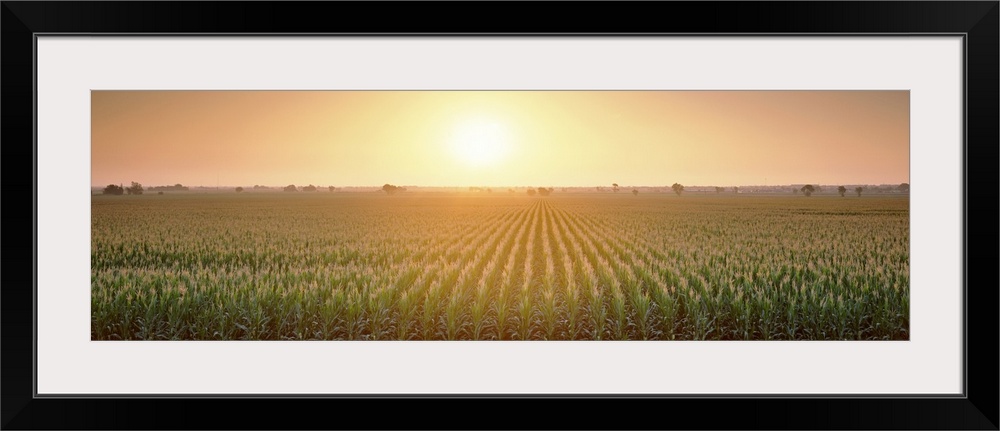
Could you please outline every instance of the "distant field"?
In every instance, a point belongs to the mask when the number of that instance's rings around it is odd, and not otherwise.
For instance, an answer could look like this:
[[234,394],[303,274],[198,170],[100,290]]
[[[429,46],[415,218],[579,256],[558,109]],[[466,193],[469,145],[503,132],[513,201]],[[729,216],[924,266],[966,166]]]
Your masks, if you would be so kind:
[[904,196],[816,196],[678,195],[663,193],[556,193],[546,197],[505,193],[328,193],[177,193],[92,197],[92,340],[679,340],[909,340],[909,199]]

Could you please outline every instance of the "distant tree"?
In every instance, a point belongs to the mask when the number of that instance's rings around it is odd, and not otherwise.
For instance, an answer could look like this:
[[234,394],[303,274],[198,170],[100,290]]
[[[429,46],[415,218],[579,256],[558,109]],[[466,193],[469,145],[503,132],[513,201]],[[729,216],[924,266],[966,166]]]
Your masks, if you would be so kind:
[[739,193],[739,187],[733,187],[733,192],[735,193]]
[[844,197],[846,192],[847,192],[847,188],[841,185],[841,186],[838,187],[838,194],[842,197]]
[[535,188],[528,188],[527,190],[527,194],[530,196],[534,196],[537,192]]
[[241,187],[236,187],[235,191],[238,192],[242,192],[245,190]]
[[859,187],[861,186],[857,187],[854,190],[856,193],[858,197],[860,197],[862,193],[863,189],[863,187]]
[[149,187],[145,190],[150,191],[188,191],[189,187],[184,186],[178,183],[173,185],[163,186],[157,186]]
[[612,184],[613,192],[617,193],[619,190],[619,184],[615,183]]
[[488,193],[492,193],[492,189],[491,188],[487,188],[486,191]]
[[514,188],[509,188],[508,191],[510,193],[514,193],[516,192]]
[[165,194],[161,191],[157,192],[158,195],[162,195]]
[[812,195],[811,194],[817,189],[813,186],[814,185],[809,184],[805,185],[800,189],[807,197]]
[[551,194],[554,190],[554,188],[550,187],[549,188],[539,187],[537,190],[538,194],[542,196],[547,196]]
[[793,188],[795,187],[792,188],[793,194],[798,194],[799,190],[798,188]]
[[636,196],[638,195],[639,191],[637,189],[633,189],[632,192],[633,195]]
[[310,185],[303,187],[302,190],[303,191],[309,192],[313,192],[317,191],[317,187],[311,184]]
[[102,194],[109,195],[122,195],[124,192],[124,188],[119,185],[110,184],[104,188]]
[[389,184],[384,184],[381,190],[387,194],[389,195],[393,195],[399,192],[405,191],[406,189],[404,188]]
[[897,185],[897,190],[898,190],[905,193],[905,192],[909,192],[909,190],[910,188],[908,183],[903,183],[898,186]]
[[726,189],[723,187],[715,187],[716,193],[722,193]]
[[328,189],[331,193],[332,192],[336,190],[336,187],[333,186],[329,186]]
[[296,186],[294,185],[289,185],[283,188],[283,190],[286,192],[297,192],[298,190]]
[[126,189],[127,193],[130,195],[141,195],[143,192],[143,188],[141,184],[133,181],[130,187]]
[[674,183],[671,187],[674,192],[679,196],[680,196],[684,189],[684,186],[678,183]]

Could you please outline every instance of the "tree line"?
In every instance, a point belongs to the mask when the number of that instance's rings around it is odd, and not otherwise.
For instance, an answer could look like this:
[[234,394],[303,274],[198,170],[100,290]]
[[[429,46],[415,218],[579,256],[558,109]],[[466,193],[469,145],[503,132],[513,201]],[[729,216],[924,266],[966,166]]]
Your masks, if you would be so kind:
[[110,184],[103,189],[103,194],[108,195],[121,195],[126,193],[130,195],[142,195],[144,190],[141,184],[133,181],[130,186],[126,188],[119,184],[119,185]]
[[[103,189],[102,194],[107,195],[141,195],[144,191],[143,185],[133,181],[128,188],[121,185],[110,184]],[[792,188],[793,193],[798,194],[799,192],[808,197],[814,193],[823,191],[820,186],[807,184],[799,188]],[[530,196],[540,195],[548,196],[556,189],[552,187],[529,187],[526,192]],[[314,192],[318,190],[317,186],[311,185],[300,187],[290,184],[282,189],[286,192],[296,192],[300,190],[306,192]],[[169,186],[157,186],[149,188],[163,194],[163,190],[172,191],[186,191],[190,188],[179,184]],[[393,195],[399,192],[406,191],[406,188],[386,183],[379,189],[389,195]],[[681,183],[674,183],[670,188],[679,196],[684,192],[685,188]],[[902,183],[894,188],[899,191],[905,193],[909,192],[909,183]],[[842,185],[837,188],[839,196],[844,197],[849,189]],[[859,198],[865,189],[860,186],[854,188],[855,193]],[[470,191],[483,191],[492,192],[492,189],[485,189],[477,187],[469,187]],[[612,191],[616,193],[621,189],[618,183],[612,183]],[[721,187],[714,187],[717,194],[724,192],[727,188]],[[268,186],[254,185],[252,189],[268,189]],[[338,189],[333,186],[327,186],[330,193]],[[636,187],[630,192],[634,195],[638,195],[639,191]],[[235,192],[244,192],[244,187],[236,187]],[[732,187],[733,193],[739,193],[739,187]],[[603,187],[597,187],[597,191],[604,191]],[[512,194],[515,189],[509,189]]]

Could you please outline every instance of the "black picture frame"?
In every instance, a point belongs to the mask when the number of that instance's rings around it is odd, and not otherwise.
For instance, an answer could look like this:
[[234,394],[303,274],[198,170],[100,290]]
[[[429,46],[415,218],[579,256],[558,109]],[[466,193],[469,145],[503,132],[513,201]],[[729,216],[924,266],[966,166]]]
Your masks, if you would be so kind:
[[[0,337],[2,398],[0,425],[5,429],[354,429],[480,428],[647,429],[999,429],[998,346],[997,212],[998,157],[1000,2],[733,2],[553,3],[549,9],[537,3],[495,3],[155,2],[2,2],[0,21],[2,28],[2,151],[6,165],[3,187],[6,200],[3,261],[8,270],[0,274]],[[725,396],[692,398],[606,395],[576,396],[484,396],[446,395],[343,397],[120,397],[36,398],[34,386],[34,294],[38,255],[34,251],[36,213],[36,170],[28,171],[28,160],[35,160],[34,44],[37,33],[178,35],[187,34],[348,34],[459,35],[714,34],[744,36],[798,34],[803,35],[960,34],[965,46],[964,234],[965,350],[964,397],[813,397]],[[411,19],[402,23],[380,19],[387,14]],[[476,422],[466,422],[455,412],[471,412]],[[366,414],[362,407],[374,408],[378,415]]]

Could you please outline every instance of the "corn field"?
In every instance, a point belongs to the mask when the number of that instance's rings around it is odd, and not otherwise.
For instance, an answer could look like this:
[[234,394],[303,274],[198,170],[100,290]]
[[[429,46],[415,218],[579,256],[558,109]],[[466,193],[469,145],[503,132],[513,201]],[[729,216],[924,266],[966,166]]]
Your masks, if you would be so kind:
[[417,192],[394,195],[360,193],[310,193],[178,194],[92,197],[92,234],[91,337],[100,340],[909,340],[909,200],[904,197],[704,196],[555,193],[548,197]]

